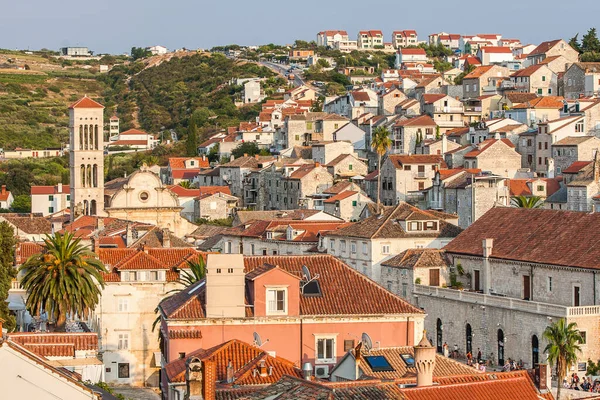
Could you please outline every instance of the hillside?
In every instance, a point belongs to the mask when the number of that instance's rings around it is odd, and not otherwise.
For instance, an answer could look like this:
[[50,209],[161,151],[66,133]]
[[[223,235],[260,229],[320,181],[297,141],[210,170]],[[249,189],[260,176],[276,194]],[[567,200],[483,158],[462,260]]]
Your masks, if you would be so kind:
[[230,81],[235,78],[256,77],[270,78],[265,83],[267,87],[284,86],[285,82],[268,69],[252,63],[240,63],[218,54],[198,54],[182,57],[175,57],[156,63],[145,64],[140,62],[129,66],[119,66],[99,78],[108,88],[104,94],[107,106],[118,105],[117,114],[121,119],[123,129],[138,125],[148,132],[156,133],[165,129],[174,129],[180,138],[185,135],[189,117],[193,118],[199,128],[220,127],[235,125],[240,121],[251,119],[258,115],[259,106],[237,108],[233,102],[241,96],[242,86],[230,85]]

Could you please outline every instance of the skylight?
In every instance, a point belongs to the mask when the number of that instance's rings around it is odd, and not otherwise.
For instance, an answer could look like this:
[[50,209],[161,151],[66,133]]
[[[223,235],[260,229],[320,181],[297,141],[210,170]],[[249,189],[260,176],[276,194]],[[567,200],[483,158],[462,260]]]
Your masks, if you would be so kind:
[[408,367],[414,367],[415,365],[414,357],[410,354],[401,354],[401,358],[403,359],[407,366]]
[[317,297],[322,296],[322,294],[320,286],[318,280],[314,279],[306,283],[307,282],[301,282],[301,289],[302,293],[304,296],[313,297]]
[[365,359],[371,368],[372,372],[384,372],[395,371],[393,367],[390,364],[385,356],[366,356]]

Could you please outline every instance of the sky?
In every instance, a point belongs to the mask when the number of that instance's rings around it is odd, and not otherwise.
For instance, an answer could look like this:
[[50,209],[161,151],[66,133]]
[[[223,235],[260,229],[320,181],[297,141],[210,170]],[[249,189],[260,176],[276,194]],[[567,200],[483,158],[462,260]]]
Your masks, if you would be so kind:
[[345,29],[354,40],[359,30],[379,29],[383,31],[385,41],[391,41],[392,30],[416,29],[420,40],[427,40],[428,34],[442,31],[461,34],[498,33],[507,38],[518,38],[524,43],[538,44],[543,41],[562,38],[567,40],[579,32],[580,36],[591,27],[599,28],[600,0],[581,0],[566,8],[564,0],[523,0],[512,2],[427,0],[429,1],[351,0],[342,1],[310,0],[294,1],[250,0],[102,0],[95,2],[83,2],[79,0],[20,0],[0,0],[0,48],[37,50],[43,48],[56,50],[68,46],[85,46],[96,53],[118,54],[130,51],[132,46],[143,47],[162,45],[171,50],[184,47],[189,49],[206,48],[233,43],[251,45],[271,43],[290,44],[296,39],[315,40],[317,31]]

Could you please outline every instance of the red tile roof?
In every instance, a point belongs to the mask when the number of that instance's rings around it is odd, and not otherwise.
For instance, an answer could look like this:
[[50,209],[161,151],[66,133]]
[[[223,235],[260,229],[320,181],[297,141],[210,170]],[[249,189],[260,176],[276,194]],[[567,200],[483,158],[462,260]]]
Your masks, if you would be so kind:
[[528,183],[532,184],[536,184],[536,181],[541,180],[546,183],[546,191],[543,195],[548,197],[550,196],[560,189],[560,180],[555,178],[540,178],[536,179],[509,179],[509,190],[511,196],[531,196],[533,195]]
[[81,108],[104,108],[104,106],[97,102],[91,99],[86,96],[84,96],[84,97],[71,104],[68,109]]
[[442,168],[446,168],[446,165],[442,155],[425,155],[415,154],[413,155],[391,155],[388,157],[396,169],[402,169],[404,165],[419,164],[439,164]]
[[423,115],[415,117],[406,119],[399,120],[393,125],[397,127],[416,126],[436,126],[435,121],[428,115]]
[[561,96],[542,96],[517,105],[512,107],[515,109],[519,109],[540,108],[561,109],[563,106],[563,102],[564,98]]
[[106,145],[111,146],[129,146],[144,145],[148,145],[148,141],[146,140],[118,140],[116,141],[110,142]]
[[381,263],[384,266],[406,269],[427,268],[434,267],[448,267],[449,263],[446,258],[444,250],[436,249],[409,249]]
[[209,168],[209,163],[208,158],[196,157],[174,157],[169,159],[168,164],[171,169],[185,169],[185,162],[188,160],[194,160],[196,161],[195,165],[191,169],[205,168]]
[[347,198],[353,196],[359,192],[356,191],[344,191],[324,201],[324,203],[328,203],[332,204],[336,203],[336,202]]
[[478,256],[482,256],[482,240],[486,238],[494,239],[491,258],[594,269],[600,268],[600,247],[594,245],[596,234],[600,228],[600,213],[587,213],[540,209],[504,208],[492,208],[445,247],[446,252]]
[[[317,221],[278,219],[272,220],[257,220],[244,223],[222,232],[224,236],[250,237],[267,239],[267,232],[281,232],[285,233],[285,229],[289,226],[295,230],[301,232],[292,240],[295,242],[318,242],[318,236],[334,230],[342,228],[350,224],[343,221]],[[273,236],[272,241],[287,241],[286,235],[278,237]]]
[[499,54],[512,54],[512,50],[508,47],[487,46],[480,48],[480,52]]
[[354,100],[359,101],[370,101],[370,98],[368,93],[367,92],[359,91],[354,91],[350,93],[354,99]]
[[446,97],[448,95],[442,94],[423,94],[422,97],[424,104],[432,104]]
[[207,194],[222,193],[226,194],[231,195],[230,186],[203,186],[195,189],[191,189],[185,188],[179,185],[170,185],[166,187],[178,196],[181,197],[198,197]]
[[544,54],[546,53],[562,40],[560,38],[556,40],[543,42],[528,54],[528,56],[532,56]]
[[[309,256],[244,256],[245,272],[248,273],[267,264],[274,265],[300,278],[302,274],[302,266],[307,266],[314,275],[319,274],[319,280],[322,296],[300,296],[300,315],[313,315],[333,316],[354,315],[408,314],[422,314],[423,312],[397,296],[391,293],[331,255],[313,255]],[[169,319],[193,319],[204,318],[205,288],[204,280],[187,289],[163,301],[158,305]]]
[[424,49],[420,48],[403,48],[399,50],[400,53],[404,55],[425,55],[426,57],[426,52]]
[[33,352],[43,357],[54,356],[70,356],[74,357],[76,351],[98,351],[98,333],[36,333],[15,332],[9,334],[9,338],[14,342],[24,346]]
[[127,136],[128,135],[149,135],[148,133],[134,128],[120,133],[119,132],[119,136],[123,136],[123,135]]
[[[33,195],[51,195],[58,194],[58,186],[31,186],[30,194]],[[70,189],[69,185],[63,185],[62,188],[62,194],[68,194],[70,193]]]
[[484,152],[492,147],[497,142],[501,141],[506,145],[511,148],[515,148],[515,145],[508,139],[488,139],[478,144],[476,148],[464,155],[464,158],[472,158],[477,157]]
[[490,71],[493,67],[492,65],[487,65],[489,66],[480,66],[476,68],[470,73],[466,75],[463,79],[472,79],[479,78],[486,73]]
[[579,172],[581,170],[588,165],[592,163],[592,161],[575,161],[568,167],[562,170],[562,173],[566,173],[575,174]]
[[537,65],[532,65],[528,67],[521,70],[517,71],[510,75],[512,77],[528,77],[532,75],[545,65],[541,64],[535,64]]

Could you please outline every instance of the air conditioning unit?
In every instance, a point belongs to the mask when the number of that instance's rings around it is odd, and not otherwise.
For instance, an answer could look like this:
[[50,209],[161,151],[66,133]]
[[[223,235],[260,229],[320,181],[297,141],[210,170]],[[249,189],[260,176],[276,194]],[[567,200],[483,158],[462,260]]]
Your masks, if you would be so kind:
[[330,366],[328,365],[316,365],[315,368],[315,377],[320,378],[328,378],[329,376],[329,370]]

